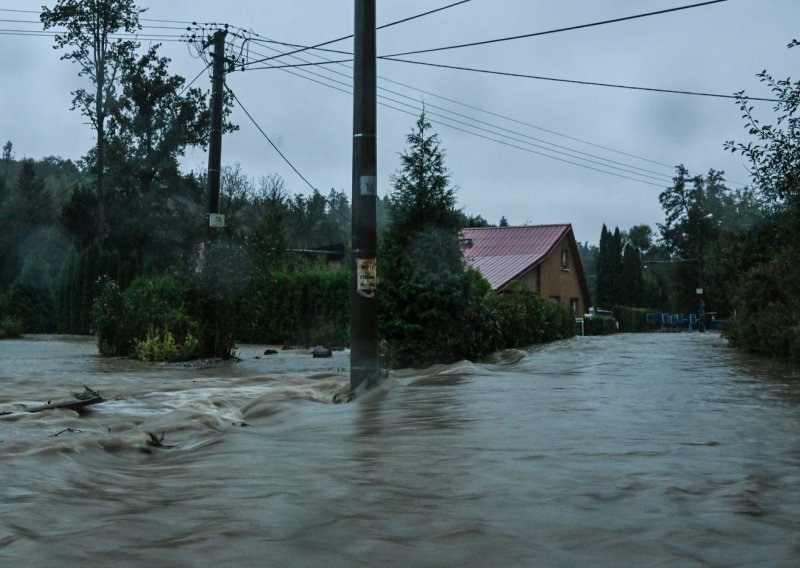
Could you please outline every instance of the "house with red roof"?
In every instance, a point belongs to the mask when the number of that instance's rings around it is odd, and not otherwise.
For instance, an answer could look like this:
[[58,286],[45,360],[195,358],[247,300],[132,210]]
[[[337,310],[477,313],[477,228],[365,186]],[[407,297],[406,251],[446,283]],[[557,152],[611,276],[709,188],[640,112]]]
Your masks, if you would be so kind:
[[481,273],[489,282],[495,291],[501,292],[513,282],[519,280],[543,298],[572,307],[576,314],[583,315],[591,304],[589,291],[571,224],[508,227],[488,227],[463,229],[461,236],[462,247],[466,262]]

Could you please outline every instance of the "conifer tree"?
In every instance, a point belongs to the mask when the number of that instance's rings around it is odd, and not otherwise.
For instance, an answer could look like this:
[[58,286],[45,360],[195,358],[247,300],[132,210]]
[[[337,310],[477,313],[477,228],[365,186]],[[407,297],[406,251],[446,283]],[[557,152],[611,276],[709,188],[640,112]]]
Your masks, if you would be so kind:
[[621,274],[621,283],[619,303],[625,306],[634,307],[643,307],[644,299],[644,283],[642,271],[642,265],[640,253],[638,248],[631,244],[626,244],[623,251],[620,274]]
[[379,257],[381,326],[384,337],[389,343],[397,364],[417,366],[460,358],[463,349],[461,324],[469,288],[459,243],[460,216],[456,208],[455,190],[450,184],[449,173],[444,163],[445,152],[440,148],[438,135],[431,132],[431,127],[423,111],[407,138],[408,148],[401,156],[401,167],[392,178],[393,190],[390,197],[390,224],[382,241]]

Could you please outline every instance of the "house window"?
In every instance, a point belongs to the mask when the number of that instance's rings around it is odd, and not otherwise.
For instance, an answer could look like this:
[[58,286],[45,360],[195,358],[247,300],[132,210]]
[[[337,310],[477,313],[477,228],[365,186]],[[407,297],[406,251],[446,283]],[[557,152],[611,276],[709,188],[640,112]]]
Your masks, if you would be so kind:
[[565,270],[569,270],[569,265],[568,250],[564,248],[561,252],[561,269],[567,271]]
[[574,297],[573,297],[571,298],[570,299],[570,307],[572,308],[573,312],[577,313],[578,311],[578,298]]

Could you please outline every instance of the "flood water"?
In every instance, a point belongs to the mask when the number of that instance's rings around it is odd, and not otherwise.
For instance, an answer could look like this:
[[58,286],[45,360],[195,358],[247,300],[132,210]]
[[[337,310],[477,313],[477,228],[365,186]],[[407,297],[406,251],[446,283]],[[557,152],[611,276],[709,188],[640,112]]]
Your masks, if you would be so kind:
[[[91,339],[46,337],[0,342],[0,413],[0,455],[0,566],[280,566],[799,566],[800,558],[800,376],[795,368],[742,356],[711,333],[626,335],[574,339],[520,352],[506,352],[491,364],[460,363],[419,372],[397,372],[383,386],[349,404],[332,404],[333,394],[348,382],[346,351],[324,361],[298,351],[255,359],[264,347],[242,346],[239,363],[204,370],[99,358]],[[109,399],[80,415],[73,411],[21,412],[26,407],[71,397],[87,385]],[[150,432],[163,441],[164,447],[147,446]]]

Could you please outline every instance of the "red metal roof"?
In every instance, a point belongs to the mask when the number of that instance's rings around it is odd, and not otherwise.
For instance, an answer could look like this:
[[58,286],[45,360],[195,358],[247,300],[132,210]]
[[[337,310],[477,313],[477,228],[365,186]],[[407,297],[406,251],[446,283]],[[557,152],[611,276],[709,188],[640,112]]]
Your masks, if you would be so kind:
[[462,231],[462,238],[472,240],[464,249],[464,255],[468,264],[478,270],[489,282],[495,290],[500,289],[544,260],[571,228],[569,224],[513,227],[501,227],[467,228]]

